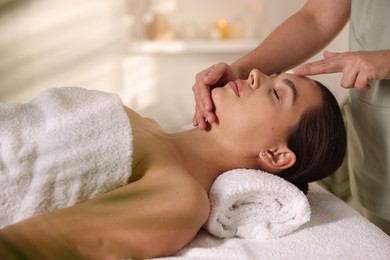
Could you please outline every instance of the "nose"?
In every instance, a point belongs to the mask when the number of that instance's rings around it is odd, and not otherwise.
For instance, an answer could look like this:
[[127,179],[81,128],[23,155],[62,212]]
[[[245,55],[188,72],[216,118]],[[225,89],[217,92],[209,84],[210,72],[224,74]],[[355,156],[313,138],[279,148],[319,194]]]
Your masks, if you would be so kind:
[[252,69],[250,73],[249,72],[248,81],[251,88],[256,89],[260,87],[268,77],[267,75],[256,69]]

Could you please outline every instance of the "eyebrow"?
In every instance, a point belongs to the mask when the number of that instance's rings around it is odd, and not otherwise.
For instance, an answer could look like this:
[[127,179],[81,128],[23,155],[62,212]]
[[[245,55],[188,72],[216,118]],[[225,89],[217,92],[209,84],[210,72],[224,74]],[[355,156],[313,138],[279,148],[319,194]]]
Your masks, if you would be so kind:
[[297,95],[297,90],[295,84],[290,79],[286,78],[282,80],[283,83],[287,85],[290,89],[292,93],[293,97],[293,103],[294,105]]

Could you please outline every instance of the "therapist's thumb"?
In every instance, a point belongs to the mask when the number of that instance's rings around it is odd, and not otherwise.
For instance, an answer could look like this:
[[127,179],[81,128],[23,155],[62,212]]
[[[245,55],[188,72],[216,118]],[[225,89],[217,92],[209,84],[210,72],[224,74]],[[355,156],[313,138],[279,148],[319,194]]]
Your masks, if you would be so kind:
[[228,65],[224,63],[219,63],[214,65],[209,69],[208,73],[204,79],[204,83],[211,86],[219,82],[222,78],[228,69]]

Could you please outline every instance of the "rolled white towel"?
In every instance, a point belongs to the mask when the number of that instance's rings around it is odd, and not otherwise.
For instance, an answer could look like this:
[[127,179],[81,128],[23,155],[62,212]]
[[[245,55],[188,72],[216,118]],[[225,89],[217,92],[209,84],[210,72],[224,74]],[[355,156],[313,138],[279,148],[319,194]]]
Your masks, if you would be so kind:
[[211,205],[210,215],[204,226],[207,231],[217,237],[224,238],[237,236],[238,237],[262,239],[278,238],[286,235],[292,232],[302,225],[310,220],[310,206],[306,195],[294,185],[287,181],[275,175],[258,170],[242,169],[235,169],[224,173],[218,177],[211,187],[209,196]]

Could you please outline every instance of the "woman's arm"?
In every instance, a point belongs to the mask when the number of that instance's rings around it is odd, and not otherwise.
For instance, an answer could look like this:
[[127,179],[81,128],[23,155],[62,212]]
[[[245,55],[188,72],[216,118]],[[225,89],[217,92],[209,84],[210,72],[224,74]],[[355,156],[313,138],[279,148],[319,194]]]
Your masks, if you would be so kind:
[[31,259],[120,259],[126,258],[139,259],[169,255],[180,249],[192,239],[207,219],[209,207],[207,194],[199,184],[184,174],[164,174],[164,178],[146,176],[135,182],[110,192],[93,200],[68,208],[36,216],[6,228],[0,231],[0,259],[20,259],[24,257]]

